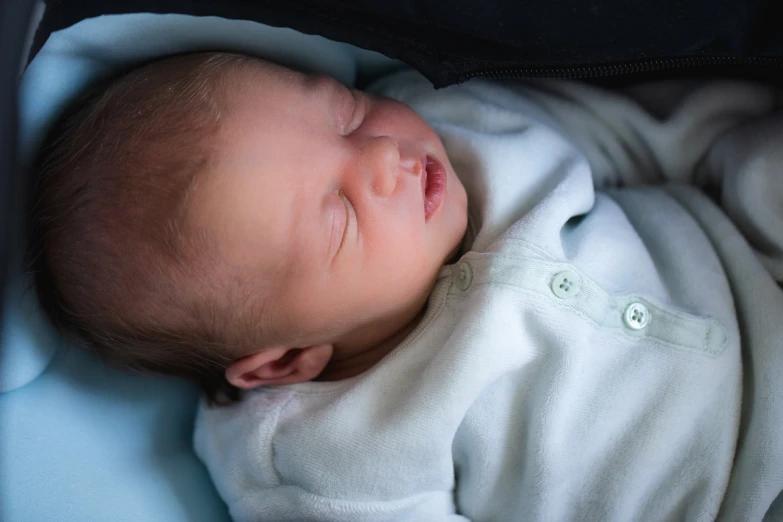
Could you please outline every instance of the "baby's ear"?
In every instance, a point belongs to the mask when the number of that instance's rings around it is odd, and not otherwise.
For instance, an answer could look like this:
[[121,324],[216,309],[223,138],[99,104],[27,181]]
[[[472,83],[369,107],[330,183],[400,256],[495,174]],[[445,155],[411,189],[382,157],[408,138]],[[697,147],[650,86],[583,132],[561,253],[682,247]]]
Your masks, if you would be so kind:
[[334,346],[330,344],[324,344],[304,348],[274,347],[243,358],[234,362],[226,369],[225,376],[229,383],[241,389],[250,389],[265,385],[274,385],[289,384],[308,381],[313,379],[321,373],[332,356]]

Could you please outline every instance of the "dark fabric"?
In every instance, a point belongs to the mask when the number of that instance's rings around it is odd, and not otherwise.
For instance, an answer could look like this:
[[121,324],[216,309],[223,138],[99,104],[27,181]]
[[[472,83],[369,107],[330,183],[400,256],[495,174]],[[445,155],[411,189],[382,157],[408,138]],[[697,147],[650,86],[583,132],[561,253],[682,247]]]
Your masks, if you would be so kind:
[[0,79],[0,146],[0,339],[2,339],[4,292],[6,281],[9,275],[9,263],[11,255],[11,240],[24,225],[22,221],[24,207],[21,203],[20,191],[24,188],[17,173],[17,162],[16,158],[18,129],[17,106],[17,79],[22,62],[22,54],[33,5],[29,0],[0,0]]
[[777,31],[774,0],[361,0],[328,0],[306,1],[274,0],[52,0],[35,41],[34,52],[38,51],[50,33],[96,15],[135,12],[176,13],[253,20],[274,26],[283,26],[374,50],[412,65],[439,87],[465,80],[476,75],[532,77],[566,77],[585,78],[623,76],[651,76],[714,73],[773,79],[783,76],[783,31]]

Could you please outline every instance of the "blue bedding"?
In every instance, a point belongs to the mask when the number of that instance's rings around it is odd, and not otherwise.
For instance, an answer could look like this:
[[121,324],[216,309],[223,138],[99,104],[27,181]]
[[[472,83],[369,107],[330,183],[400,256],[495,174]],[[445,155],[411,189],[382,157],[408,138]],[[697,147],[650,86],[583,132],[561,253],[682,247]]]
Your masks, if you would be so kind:
[[[30,283],[19,268],[8,297],[0,341],[0,488],[0,521],[129,521],[160,522],[229,520],[228,513],[191,448],[191,432],[198,391],[194,385],[180,380],[127,374],[108,368],[80,348],[67,346],[49,327],[38,310]],[[22,131],[21,158],[28,163],[51,121],[80,89],[103,76],[158,56],[201,50],[231,50],[255,54],[287,64],[328,73],[351,85],[359,73],[371,75],[401,65],[385,57],[326,39],[251,22],[179,15],[131,14],[90,19],[54,34],[27,68],[21,80],[20,114]]]

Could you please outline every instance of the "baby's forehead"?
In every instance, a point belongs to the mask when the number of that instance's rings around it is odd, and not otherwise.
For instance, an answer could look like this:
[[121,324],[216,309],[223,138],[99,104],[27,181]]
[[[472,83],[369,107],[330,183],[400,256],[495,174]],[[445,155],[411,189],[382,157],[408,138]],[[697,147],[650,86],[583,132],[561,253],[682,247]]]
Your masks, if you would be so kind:
[[[221,122],[222,129],[212,144],[216,151],[215,159],[199,178],[189,199],[189,217],[191,229],[205,238],[212,255],[229,270],[233,277],[249,285],[264,286],[264,299],[276,303],[284,301],[286,283],[326,255],[317,239],[325,236],[324,187],[313,179],[312,169],[325,169],[321,160],[335,161],[332,132],[313,125],[313,116],[300,108],[309,103],[322,112],[325,123],[328,112],[323,105],[332,87],[319,76],[312,85],[308,76],[279,65],[256,61],[240,73],[242,78],[255,81],[234,83],[231,96],[233,104]],[[277,96],[297,91],[314,96],[302,96],[305,105],[289,110],[276,110],[283,103],[296,102],[296,96]],[[290,116],[294,121],[289,125],[279,125],[279,119]],[[279,318],[281,323],[293,322],[291,318]]]

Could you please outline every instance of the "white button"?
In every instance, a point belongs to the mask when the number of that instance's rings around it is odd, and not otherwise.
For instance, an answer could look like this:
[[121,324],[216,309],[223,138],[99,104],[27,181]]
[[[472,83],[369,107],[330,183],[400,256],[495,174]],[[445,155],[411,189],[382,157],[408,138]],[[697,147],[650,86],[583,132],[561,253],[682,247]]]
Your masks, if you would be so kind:
[[464,291],[468,289],[472,283],[473,277],[473,271],[471,266],[468,262],[464,262],[459,265],[459,270],[457,279],[456,283],[459,288]]
[[627,306],[624,313],[624,321],[629,327],[635,330],[639,330],[645,328],[650,322],[652,318],[649,309],[643,304],[635,301]]
[[578,275],[570,271],[564,271],[555,275],[551,284],[551,289],[556,296],[563,299],[574,297],[580,291],[580,279]]

